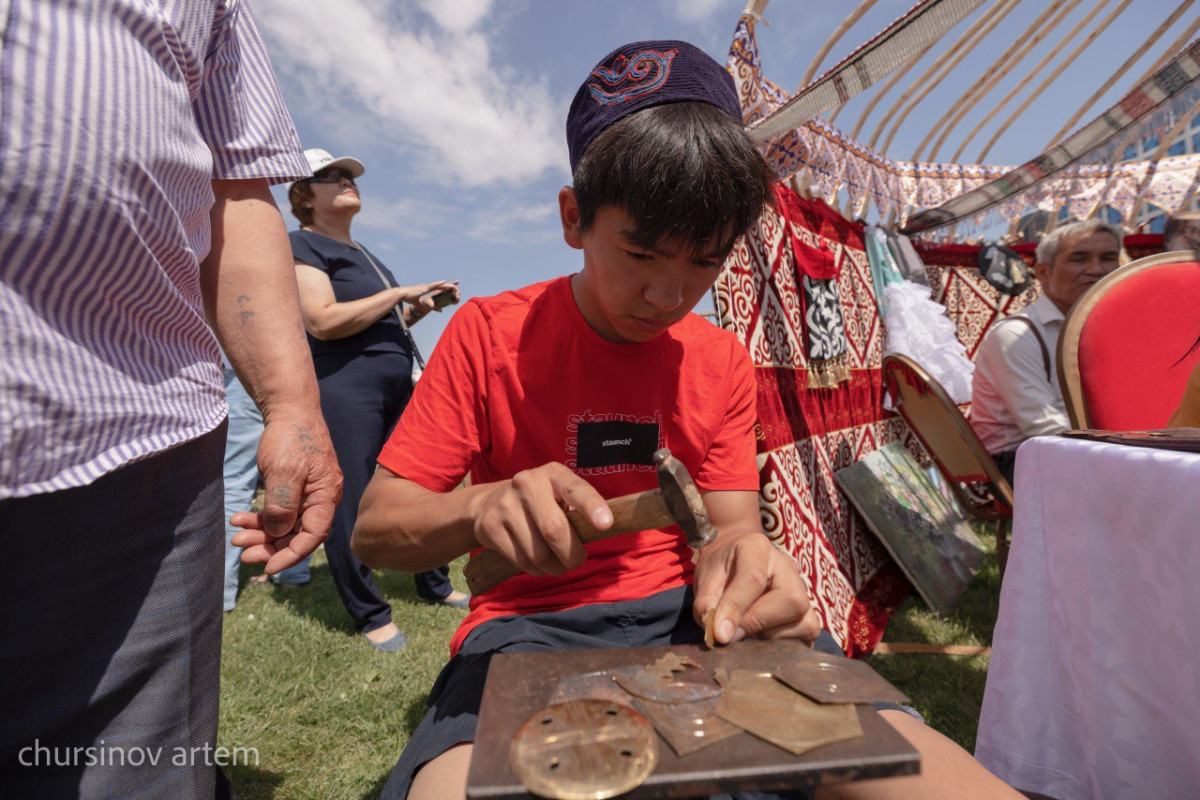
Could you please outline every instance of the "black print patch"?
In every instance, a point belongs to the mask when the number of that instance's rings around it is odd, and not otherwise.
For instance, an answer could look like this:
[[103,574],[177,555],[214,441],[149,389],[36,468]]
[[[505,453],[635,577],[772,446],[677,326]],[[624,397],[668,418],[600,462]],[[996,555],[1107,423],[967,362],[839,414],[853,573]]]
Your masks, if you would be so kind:
[[637,423],[622,421],[579,422],[577,438],[578,445],[577,465],[580,470],[621,464],[652,465],[659,438],[659,429],[657,423]]

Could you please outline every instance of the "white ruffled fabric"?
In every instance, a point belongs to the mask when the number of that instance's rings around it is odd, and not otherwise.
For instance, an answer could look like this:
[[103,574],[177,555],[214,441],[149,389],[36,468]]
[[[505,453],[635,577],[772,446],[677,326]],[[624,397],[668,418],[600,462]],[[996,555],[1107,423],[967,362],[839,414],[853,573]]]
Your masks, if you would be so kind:
[[931,288],[908,281],[890,283],[886,286],[884,300],[885,352],[906,355],[922,366],[937,380],[956,403],[970,403],[974,364],[965,356],[965,348],[957,338],[956,327],[947,315],[946,308],[932,299]]

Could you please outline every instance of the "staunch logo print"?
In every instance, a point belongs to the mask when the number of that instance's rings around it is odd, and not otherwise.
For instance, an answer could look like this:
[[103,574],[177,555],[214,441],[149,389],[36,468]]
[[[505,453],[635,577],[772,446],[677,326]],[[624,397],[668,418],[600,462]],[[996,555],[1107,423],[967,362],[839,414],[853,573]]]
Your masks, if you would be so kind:
[[653,453],[663,446],[659,413],[644,417],[618,414],[594,414],[589,410],[568,418],[566,450],[567,456],[566,465],[580,475],[598,475],[629,471],[654,471]]
[[609,67],[598,67],[590,74],[599,80],[587,83],[591,96],[602,105],[612,105],[654,92],[665,84],[670,73],[671,64],[678,51],[670,50],[664,52],[644,50],[627,57],[623,54],[614,59]]

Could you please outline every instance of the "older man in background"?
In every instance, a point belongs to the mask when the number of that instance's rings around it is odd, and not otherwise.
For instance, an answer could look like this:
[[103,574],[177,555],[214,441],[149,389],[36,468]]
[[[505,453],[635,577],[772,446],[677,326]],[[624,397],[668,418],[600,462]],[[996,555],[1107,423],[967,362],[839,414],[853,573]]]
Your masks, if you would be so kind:
[[1037,247],[1034,271],[1043,294],[1027,308],[994,324],[981,344],[976,357],[970,423],[1010,484],[1013,480],[1017,447],[1028,438],[1053,434],[1071,428],[1056,371],[1056,348],[1066,312],[1092,285],[1119,266],[1123,231],[1098,219],[1062,226],[1047,234]]
[[0,570],[0,797],[209,798],[217,792],[216,745],[223,549],[221,473],[226,408],[216,335],[267,421],[257,457],[267,487],[264,513],[242,521],[272,535],[247,553],[273,573],[302,559],[324,539],[341,492],[341,478],[319,407],[316,382],[301,322],[288,239],[267,185],[310,174],[245,0],[77,1],[10,0],[4,3],[0,64],[0,338],[6,345],[0,364],[0,534],[6,547]]

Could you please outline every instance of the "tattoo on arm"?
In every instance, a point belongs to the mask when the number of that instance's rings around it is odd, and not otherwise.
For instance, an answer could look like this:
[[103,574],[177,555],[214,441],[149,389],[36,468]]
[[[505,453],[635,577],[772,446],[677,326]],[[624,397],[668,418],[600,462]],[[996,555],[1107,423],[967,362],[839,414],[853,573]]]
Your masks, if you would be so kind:
[[246,295],[240,295],[235,299],[239,309],[239,316],[244,327],[250,318],[255,316],[254,312],[248,309],[250,297]]

